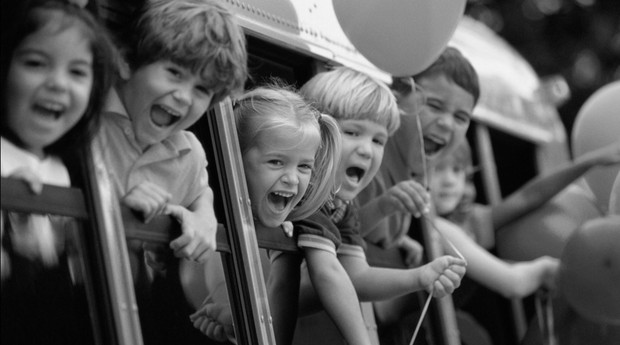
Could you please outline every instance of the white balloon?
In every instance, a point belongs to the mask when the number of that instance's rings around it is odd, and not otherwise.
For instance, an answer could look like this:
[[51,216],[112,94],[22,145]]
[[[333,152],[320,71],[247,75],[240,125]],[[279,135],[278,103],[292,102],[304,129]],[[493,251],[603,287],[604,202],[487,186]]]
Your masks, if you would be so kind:
[[346,35],[358,51],[379,68],[395,76],[410,76],[422,71],[437,59],[454,33],[464,12],[466,0],[333,0],[334,9],[339,22]]
[[[576,118],[572,132],[572,149],[575,157],[610,144],[620,139],[620,80],[606,85],[595,92],[582,106]],[[609,204],[611,187],[620,168],[616,165],[607,167],[592,169],[584,176],[588,185],[597,198],[597,203],[601,209],[606,209]]]

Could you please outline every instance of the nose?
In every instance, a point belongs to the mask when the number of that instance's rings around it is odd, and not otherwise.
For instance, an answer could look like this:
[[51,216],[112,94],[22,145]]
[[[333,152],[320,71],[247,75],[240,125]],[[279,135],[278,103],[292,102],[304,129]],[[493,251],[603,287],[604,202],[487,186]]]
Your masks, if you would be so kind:
[[356,150],[357,154],[364,158],[370,158],[372,154],[371,142],[369,141],[364,141],[359,143]]
[[62,91],[66,89],[68,81],[68,76],[66,72],[58,68],[51,71],[48,76],[46,80],[46,87],[51,90],[58,91]]
[[454,128],[454,119],[452,115],[452,114],[445,112],[443,113],[438,115],[437,123],[442,127],[447,129],[451,129]]
[[192,87],[191,87],[187,85],[179,85],[173,93],[173,95],[174,99],[178,101],[180,104],[185,105],[191,105],[192,101]]
[[457,180],[457,176],[455,172],[454,173],[451,169],[448,171],[444,172],[444,177],[442,180],[442,184],[446,186],[450,186],[455,184]]
[[287,169],[284,173],[281,179],[286,184],[292,185],[296,185],[299,183],[299,179],[295,169]]

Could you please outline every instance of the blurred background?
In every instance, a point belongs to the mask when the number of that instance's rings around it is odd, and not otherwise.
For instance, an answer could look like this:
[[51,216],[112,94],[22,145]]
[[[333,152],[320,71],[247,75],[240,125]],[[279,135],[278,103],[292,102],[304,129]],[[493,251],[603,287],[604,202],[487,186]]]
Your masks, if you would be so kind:
[[567,81],[572,96],[558,108],[562,121],[566,127],[567,133],[571,133],[574,120],[582,104],[591,94],[602,86],[615,80],[620,80],[620,1],[616,0],[467,0],[466,14],[484,23],[511,44],[533,67],[542,79],[561,76]]

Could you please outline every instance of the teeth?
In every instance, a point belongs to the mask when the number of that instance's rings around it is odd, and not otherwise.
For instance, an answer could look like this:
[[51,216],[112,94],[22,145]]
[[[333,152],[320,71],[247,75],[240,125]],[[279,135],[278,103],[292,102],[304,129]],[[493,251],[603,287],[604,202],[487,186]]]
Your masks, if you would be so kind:
[[56,112],[60,112],[64,110],[64,106],[61,104],[54,102],[40,102],[39,101],[38,106],[45,109],[49,111]]
[[289,198],[293,196],[294,195],[293,193],[281,192],[273,192],[273,194],[274,194],[281,197]]
[[177,117],[181,117],[181,114],[170,108],[164,105],[160,105],[160,108],[165,111],[172,116]]

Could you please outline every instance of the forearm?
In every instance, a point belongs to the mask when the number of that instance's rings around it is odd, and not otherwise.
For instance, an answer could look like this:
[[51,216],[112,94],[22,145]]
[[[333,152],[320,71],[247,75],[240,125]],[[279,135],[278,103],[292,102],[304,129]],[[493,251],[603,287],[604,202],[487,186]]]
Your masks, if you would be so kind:
[[198,216],[203,224],[217,224],[216,216],[215,215],[213,205],[213,192],[211,188],[206,188],[202,194],[188,206],[188,210]]
[[594,165],[593,160],[589,159],[582,159],[556,169],[552,172],[537,176],[522,187],[499,204],[493,207],[493,225],[496,230],[539,208],[588,171]]
[[419,290],[423,288],[417,278],[416,269],[397,269],[373,267],[369,266],[365,259],[356,256],[348,255],[340,255],[339,259],[349,276],[361,301],[374,301],[383,300],[400,296]]
[[528,277],[523,275],[510,264],[498,258],[476,243],[454,224],[440,218],[436,218],[435,221],[442,234],[456,247],[463,256],[467,262],[467,273],[472,279],[505,297],[511,297],[522,294],[524,290],[523,285],[528,283]]

